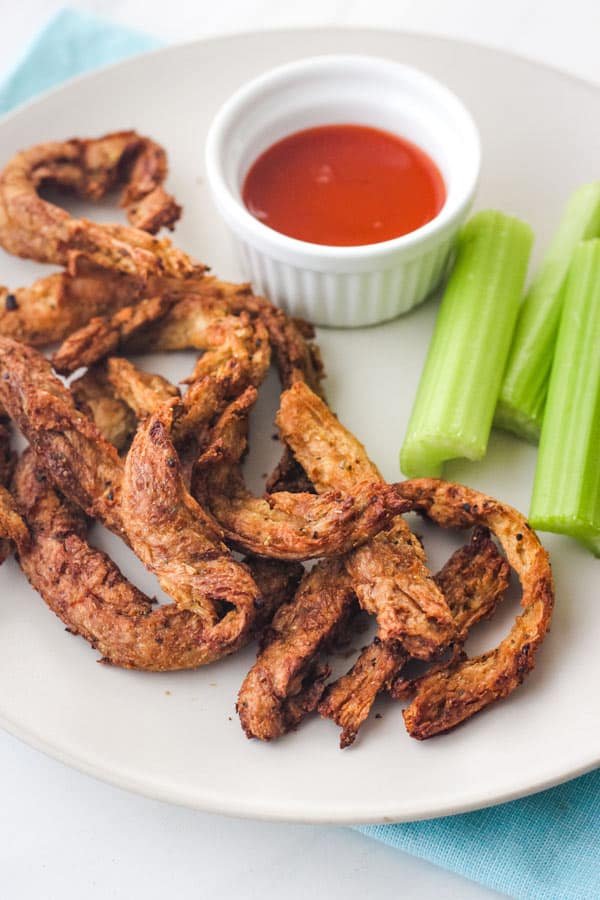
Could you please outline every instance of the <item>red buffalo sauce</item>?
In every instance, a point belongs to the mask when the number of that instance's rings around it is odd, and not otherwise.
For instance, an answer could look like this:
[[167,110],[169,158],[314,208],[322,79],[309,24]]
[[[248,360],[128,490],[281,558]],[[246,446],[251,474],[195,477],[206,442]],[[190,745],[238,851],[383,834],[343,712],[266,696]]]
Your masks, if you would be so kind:
[[434,161],[416,145],[394,134],[368,126],[343,124],[315,127],[294,133],[274,144],[259,156],[248,171],[242,190],[243,201],[252,215],[276,231],[297,239],[318,244],[338,246],[353,246],[378,243],[412,232],[434,218],[443,206],[446,196],[444,181]]

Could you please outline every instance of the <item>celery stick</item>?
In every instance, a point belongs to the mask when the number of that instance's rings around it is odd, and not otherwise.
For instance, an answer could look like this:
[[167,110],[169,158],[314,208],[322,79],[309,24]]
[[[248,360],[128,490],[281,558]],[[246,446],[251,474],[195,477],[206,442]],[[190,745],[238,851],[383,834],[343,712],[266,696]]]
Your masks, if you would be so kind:
[[477,460],[484,456],[523,288],[533,236],[529,226],[498,211],[485,211],[477,214],[468,222],[459,235],[455,265],[445,290],[400,457],[402,471],[408,476],[441,476],[443,462],[457,456]]
[[537,441],[540,432],[562,303],[562,290],[574,249],[581,240],[600,236],[600,181],[581,186],[570,197],[556,232],[522,304],[496,411],[495,424],[531,441]]
[[541,530],[567,534],[584,542],[596,555],[600,557],[600,239],[581,243],[574,252],[565,288],[564,301],[541,434],[530,515],[530,525]]

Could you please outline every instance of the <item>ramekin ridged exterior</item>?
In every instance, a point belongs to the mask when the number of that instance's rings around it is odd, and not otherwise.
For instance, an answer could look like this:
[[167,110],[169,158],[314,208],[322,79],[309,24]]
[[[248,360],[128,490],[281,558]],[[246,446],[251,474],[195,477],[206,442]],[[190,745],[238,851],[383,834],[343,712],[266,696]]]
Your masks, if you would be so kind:
[[[453,241],[472,204],[480,169],[480,142],[476,126],[462,102],[443,85],[414,68],[384,59],[356,56],[323,56],[295,62],[269,71],[241,88],[225,103],[211,124],[206,147],[206,170],[215,205],[232,233],[244,273],[254,288],[293,315],[304,317],[319,325],[346,327],[364,326],[391,319],[415,307],[435,289],[443,275]],[[435,218],[417,230],[386,242],[352,247],[325,246],[293,239],[268,227],[248,212],[240,195],[244,178],[253,161],[270,145],[293,132],[315,125],[352,123],[375,126],[396,133],[416,143],[434,159],[444,178],[447,194],[444,205]]]

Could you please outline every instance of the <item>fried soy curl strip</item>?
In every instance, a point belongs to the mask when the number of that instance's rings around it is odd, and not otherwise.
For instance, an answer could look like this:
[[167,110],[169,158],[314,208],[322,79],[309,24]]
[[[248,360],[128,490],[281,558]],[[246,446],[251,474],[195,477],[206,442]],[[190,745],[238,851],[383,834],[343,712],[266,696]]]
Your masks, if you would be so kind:
[[226,538],[235,546],[246,551],[279,559],[301,560],[339,555],[370,539],[389,523],[396,514],[406,509],[406,505],[398,501],[395,486],[370,482],[357,484],[348,492],[333,490],[320,495],[280,491],[261,498],[255,497],[246,487],[240,467],[240,460],[247,445],[248,414],[256,399],[256,389],[250,386],[242,395],[230,404],[214,428],[209,446],[197,462],[194,474],[193,493],[224,530]]
[[128,538],[134,551],[150,571],[156,574],[162,587],[180,606],[192,609],[204,617],[216,640],[230,642],[249,630],[258,610],[264,602],[257,587],[244,566],[234,560],[226,546],[222,543],[220,531],[186,490],[181,474],[179,460],[172,441],[173,404],[166,404],[139,427],[125,462],[121,504]]
[[233,358],[248,368],[249,383],[260,384],[270,363],[268,335],[261,322],[252,322],[248,314],[231,315],[224,304],[209,295],[189,294],[180,300],[176,294],[163,293],[119,310],[113,317],[97,317],[68,337],[53,357],[53,366],[63,374],[68,374],[83,366],[90,366],[115,351],[125,349],[129,352],[149,352],[194,349],[208,352],[201,357],[188,381],[192,383]]
[[73,399],[69,391],[52,372],[50,364],[44,356],[32,348],[8,338],[0,337],[0,401],[35,452],[37,460],[62,493],[92,517],[100,519],[104,525],[122,537],[126,534],[120,510],[120,488],[122,476],[122,462],[114,446],[107,442],[92,421],[76,409]]
[[114,357],[89,369],[81,376],[72,382],[70,389],[78,409],[91,418],[103,436],[119,450],[123,450],[127,447],[135,432],[138,419],[157,410],[161,404],[173,398],[180,398],[180,391],[160,375],[148,373],[139,369],[127,359]]
[[109,355],[118,351],[126,344],[129,337],[148,325],[165,317],[176,299],[167,295],[145,298],[134,306],[128,306],[121,309],[110,318],[98,317],[92,319],[86,326],[70,335],[52,357],[52,363],[56,371],[64,375],[69,375],[81,367],[88,367]]
[[[112,133],[96,139],[45,143],[19,152],[9,161],[0,175],[0,245],[13,255],[70,267],[80,256],[103,268],[114,269],[143,277],[164,273],[175,276],[185,276],[194,272],[194,265],[187,256],[165,239],[160,240],[149,236],[164,225],[171,227],[180,215],[180,208],[161,186],[166,174],[166,158],[163,150],[149,139],[130,131]],[[77,220],[64,210],[40,197],[38,191],[42,186],[51,184],[93,200],[101,198],[124,177],[128,179],[121,201],[127,211],[131,226],[101,225],[82,219]]]
[[318,664],[318,654],[334,637],[342,622],[357,605],[350,581],[340,560],[322,560],[304,578],[292,602],[284,605],[277,612],[267,633],[265,645],[241,686],[238,697],[237,708],[243,729],[248,737],[268,741],[281,736],[296,727],[305,715],[317,707],[330,668]]
[[79,274],[72,276],[65,272],[56,273],[37,280],[29,287],[12,290],[0,286],[0,334],[40,347],[63,340],[67,335],[86,324],[94,316],[111,315],[132,302],[132,286],[139,293],[139,280],[130,278],[122,273],[79,264]]
[[409,735],[421,740],[449,730],[496,700],[504,698],[523,682],[524,677],[534,666],[535,654],[549,627],[554,604],[553,580],[548,555],[522,515],[512,508],[471,488],[435,479],[416,479],[401,483],[401,493],[413,503],[413,508],[443,527],[463,528],[478,524],[488,527],[498,539],[509,563],[521,582],[523,612],[516,620],[510,633],[496,649],[468,660],[461,660],[422,678],[418,683],[416,696],[403,714]]
[[7,558],[11,549],[11,542],[19,546],[24,544],[27,539],[27,530],[17,512],[13,499],[7,489],[15,464],[15,454],[11,451],[10,442],[10,424],[8,418],[0,406],[0,564]]
[[[183,606],[190,606],[205,617],[214,633],[210,640],[228,643],[248,632],[263,600],[247,569],[235,561],[221,541],[221,533],[187,493],[181,479],[178,457],[171,441],[172,405],[166,405],[139,430],[128,456],[125,471],[115,449],[101,435],[92,422],[76,411],[70,393],[49,370],[49,363],[36,351],[5,338],[0,340],[1,365],[6,367],[0,378],[0,395],[9,412],[30,442],[39,463],[63,494],[127,541],[174,599]],[[233,611],[219,620],[223,604],[233,605]]]
[[10,543],[14,544],[19,551],[23,551],[29,544],[29,533],[26,525],[20,515],[12,495],[4,486],[0,484],[0,564],[6,559],[10,551]]
[[[217,644],[207,639],[206,620],[190,610],[178,608],[175,604],[157,606],[128,581],[107,555],[87,544],[85,518],[81,511],[61,497],[36,463],[32,453],[26,452],[18,464],[14,485],[16,499],[31,529],[32,539],[30,545],[20,548],[19,563],[30,583],[71,632],[80,634],[103,655],[103,661],[127,668],[155,671],[166,671],[197,668],[235,651],[249,635],[241,636],[239,643]],[[255,622],[255,630],[264,627],[275,609],[291,595],[301,574],[267,561],[253,562],[251,569],[266,601]]]
[[[372,540],[357,549],[346,558],[346,565],[361,606],[377,618],[379,640],[384,641],[398,641],[409,655],[426,661],[443,650],[455,637],[453,619],[446,600],[427,568],[423,549],[402,518],[397,517],[389,530],[381,532]],[[367,455],[364,446],[338,421],[324,401],[299,380],[283,393],[276,421],[283,439],[289,445],[318,491],[334,488],[346,491],[365,481],[384,484],[382,477]]]
[[[474,531],[470,542],[455,552],[435,577],[436,583],[445,596],[454,617],[457,631],[457,639],[452,650],[455,657],[472,626],[477,622],[492,615],[509,583],[510,569],[486,530],[478,526]],[[360,654],[351,671],[329,686],[319,706],[319,713],[324,717],[333,719],[342,729],[340,745],[343,749],[353,743],[360,728],[366,719],[378,693],[393,683],[396,690],[399,685],[398,673],[410,657],[397,642],[376,640]]]

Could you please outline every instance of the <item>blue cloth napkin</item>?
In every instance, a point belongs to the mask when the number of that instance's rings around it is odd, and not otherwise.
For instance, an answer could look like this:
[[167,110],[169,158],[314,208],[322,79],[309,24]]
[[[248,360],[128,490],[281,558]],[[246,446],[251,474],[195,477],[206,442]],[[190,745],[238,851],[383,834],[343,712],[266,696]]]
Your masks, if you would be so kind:
[[[600,770],[561,786],[521,800],[467,814],[423,822],[358,828],[366,835],[453,871],[512,897],[524,900],[598,900],[600,896],[600,774]],[[21,60],[0,89],[0,111],[5,111],[65,79],[122,58],[161,45],[156,39],[112,24],[97,17],[66,9],[58,14],[33,41]]]
[[92,15],[66,8],[57,13],[34,38],[15,67],[0,87],[0,113],[4,113],[34,96],[67,79],[143,51],[159,47],[162,42],[151,36],[122,27]]

